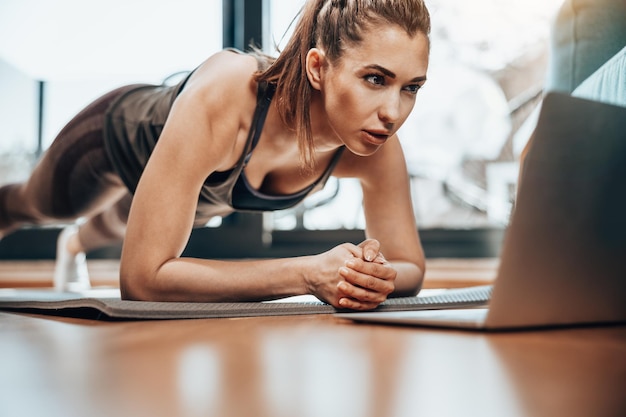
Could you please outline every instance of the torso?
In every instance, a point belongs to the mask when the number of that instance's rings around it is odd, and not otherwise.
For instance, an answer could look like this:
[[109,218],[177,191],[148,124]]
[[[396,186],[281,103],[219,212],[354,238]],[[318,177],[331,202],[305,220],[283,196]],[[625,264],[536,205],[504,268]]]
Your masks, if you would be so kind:
[[292,194],[305,188],[322,175],[331,162],[336,150],[322,154],[317,154],[315,168],[308,173],[303,170],[301,159],[295,136],[289,132],[281,138],[281,132],[276,132],[275,126],[282,123],[273,105],[271,107],[261,137],[245,169],[246,176],[251,185],[255,188],[269,194]]
[[[305,172],[302,167],[296,136],[282,122],[276,110],[274,101],[270,105],[257,143],[241,175],[245,177],[246,184],[255,196],[272,200],[276,197],[294,196],[306,191],[305,196],[322,188],[334,157],[338,158],[338,148],[316,156],[316,165],[314,170]],[[254,87],[245,93],[239,91],[237,103],[224,113],[232,116],[237,115],[239,127],[229,152],[222,160],[223,164],[212,177],[223,177],[231,170],[237,170],[249,144],[249,133],[254,127],[252,122],[256,108],[257,98],[257,83],[252,83]],[[255,59],[248,55],[229,54],[224,58],[242,60],[241,64],[249,68],[251,77],[257,64]],[[201,66],[193,77],[212,76],[204,73]],[[312,189],[307,190],[319,180],[323,180]],[[192,78],[189,85],[196,81]]]
[[[243,172],[247,189],[254,198],[272,200],[276,196],[292,196],[307,191],[298,201],[323,186],[331,164],[338,148],[330,149],[325,153],[316,155],[316,165],[312,171],[303,171],[296,136],[282,122],[275,108],[275,104],[271,101],[258,141]],[[230,199],[230,195],[244,165],[241,160],[250,144],[249,134],[257,106],[257,83],[252,81],[248,83],[234,82],[227,88],[230,96],[223,99],[224,103],[213,117],[219,121],[219,125],[235,127],[216,133],[214,140],[217,146],[209,148],[209,152],[217,152],[219,163],[209,177],[219,177],[219,182],[206,181],[201,192],[197,214],[200,223],[214,216],[222,216],[234,211]],[[175,95],[167,94],[167,100],[155,101],[150,89],[163,90],[161,86],[147,86],[140,91],[133,93],[112,112],[111,131],[107,140],[124,148],[119,155],[112,155],[113,159],[123,160],[121,175],[131,191],[133,192],[143,168],[158,138],[150,132],[160,132],[167,116],[166,108]],[[208,61],[198,67],[185,83],[179,94],[191,88],[210,97],[221,80],[215,70],[215,61]],[[257,68],[257,59],[249,55],[223,52],[216,55],[217,63],[246,70],[248,80]],[[147,102],[159,103],[160,114],[157,119],[153,119],[152,112],[141,106]],[[128,160],[127,155],[140,155],[135,161]],[[317,180],[322,180],[315,189],[308,190]],[[186,146],[187,138],[181,138],[180,146]],[[173,91],[177,92],[179,88],[173,86]],[[222,175],[232,171],[232,175]]]

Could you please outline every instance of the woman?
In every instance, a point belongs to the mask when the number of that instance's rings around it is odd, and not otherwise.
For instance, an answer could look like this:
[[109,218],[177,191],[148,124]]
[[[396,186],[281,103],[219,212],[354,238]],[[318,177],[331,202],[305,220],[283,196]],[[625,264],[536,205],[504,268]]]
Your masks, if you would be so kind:
[[[417,92],[426,80],[429,48],[429,13],[421,0],[311,0],[305,4],[292,38],[277,59],[225,50],[209,58],[176,87],[150,86],[127,86],[107,94],[79,114],[60,134],[26,183],[0,188],[0,236],[23,224],[82,218],[88,219],[81,227],[66,229],[59,238],[56,277],[62,281],[84,281],[84,251],[124,239],[120,268],[120,287],[124,299],[171,301],[222,301],[263,300],[310,293],[338,308],[361,310],[374,308],[388,297],[417,294],[423,280],[424,258],[413,214],[405,162],[396,132],[414,107]],[[236,210],[274,210],[293,206],[323,185],[330,175],[358,178],[362,184],[367,240],[358,245],[345,243],[319,255],[282,259],[225,262],[180,257],[193,227]]]

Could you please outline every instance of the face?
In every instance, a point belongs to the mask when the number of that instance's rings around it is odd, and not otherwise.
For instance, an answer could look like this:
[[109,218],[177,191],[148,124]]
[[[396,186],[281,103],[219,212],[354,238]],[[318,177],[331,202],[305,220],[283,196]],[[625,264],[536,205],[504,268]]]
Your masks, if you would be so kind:
[[[346,147],[355,154],[363,156],[372,154],[394,134],[406,120],[413,108],[418,91],[425,81],[428,62],[428,41],[425,35],[419,33],[411,38],[400,26],[373,26],[365,35],[359,45],[346,48],[341,58],[332,63],[327,61],[319,66],[319,83],[312,83],[313,87],[319,90],[323,109],[321,118],[327,120],[328,127]],[[321,51],[321,62],[325,59]]]

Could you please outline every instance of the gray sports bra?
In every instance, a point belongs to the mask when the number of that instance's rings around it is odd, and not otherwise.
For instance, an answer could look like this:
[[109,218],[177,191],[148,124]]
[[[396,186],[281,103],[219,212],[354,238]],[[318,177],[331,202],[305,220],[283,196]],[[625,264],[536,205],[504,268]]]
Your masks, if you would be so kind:
[[344,148],[340,148],[335,154],[323,174],[315,181],[305,188],[295,193],[284,195],[267,194],[253,188],[248,181],[244,170],[260,137],[275,88],[272,84],[265,86],[259,86],[256,110],[248,137],[249,149],[244,153],[243,164],[239,169],[237,167],[223,173],[215,173],[206,180],[211,183],[213,176],[231,176],[234,170],[240,171],[231,192],[231,205],[235,210],[256,211],[269,211],[280,210],[292,207],[301,201],[321,184],[325,184],[339,160]]

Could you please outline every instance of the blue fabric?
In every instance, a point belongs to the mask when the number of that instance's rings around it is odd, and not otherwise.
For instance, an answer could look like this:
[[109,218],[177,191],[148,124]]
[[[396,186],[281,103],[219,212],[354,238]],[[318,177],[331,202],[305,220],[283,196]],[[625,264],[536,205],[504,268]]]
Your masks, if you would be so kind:
[[626,107],[626,47],[625,47],[577,87],[572,94],[574,96],[621,106]]

